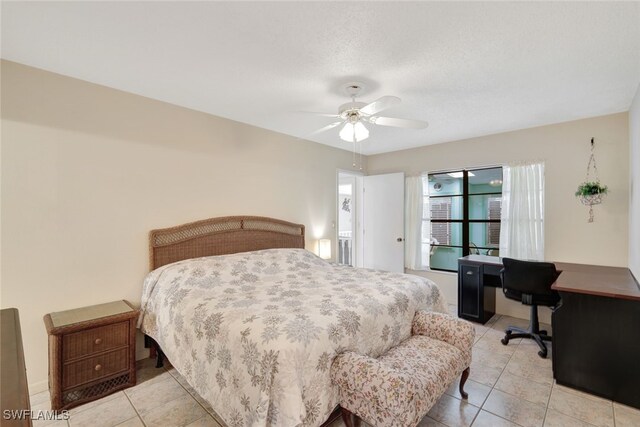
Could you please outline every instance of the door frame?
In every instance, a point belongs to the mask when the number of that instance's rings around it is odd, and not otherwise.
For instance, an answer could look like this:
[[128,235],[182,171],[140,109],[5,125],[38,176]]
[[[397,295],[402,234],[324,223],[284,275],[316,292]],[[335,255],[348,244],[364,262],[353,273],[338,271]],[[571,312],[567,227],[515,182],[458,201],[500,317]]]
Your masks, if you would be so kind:
[[336,168],[335,196],[336,204],[335,216],[336,220],[334,229],[335,245],[334,251],[336,263],[338,262],[339,228],[339,220],[340,208],[339,194],[340,176],[341,174],[355,177],[355,188],[353,192],[353,199],[355,226],[353,241],[353,267],[362,267],[363,263],[363,182],[364,173],[360,171],[356,171]]

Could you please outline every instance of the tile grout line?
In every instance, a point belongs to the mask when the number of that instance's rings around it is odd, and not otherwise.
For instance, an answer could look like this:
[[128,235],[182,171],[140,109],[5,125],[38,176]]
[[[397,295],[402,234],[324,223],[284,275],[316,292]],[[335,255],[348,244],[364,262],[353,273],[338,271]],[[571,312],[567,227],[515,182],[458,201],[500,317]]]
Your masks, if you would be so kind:
[[[505,372],[507,366],[513,357],[513,356],[522,342],[521,340],[516,346],[516,350],[512,353],[503,368],[500,374],[493,385],[492,384],[491,390],[489,394],[483,403],[481,410],[483,410],[485,405],[493,391],[496,390],[523,400],[526,401],[526,400],[514,395],[501,391],[503,390],[496,389],[496,385],[500,378]],[[505,418],[488,410],[484,410],[487,412],[499,418],[504,419],[513,424],[520,426],[521,425],[511,420],[508,420]],[[496,319],[495,323],[500,319]],[[501,319],[504,316],[500,316]]]
[[[505,371],[507,366],[511,360],[522,342],[522,340],[516,344],[516,348],[509,357],[495,383],[491,387],[491,389],[484,400],[472,422],[470,426],[473,427],[473,424],[476,420],[481,411],[486,411],[486,412],[506,421],[515,425],[522,427],[521,425],[511,420],[505,418],[488,410],[484,409],[484,406],[489,398],[489,397],[494,390],[497,390],[509,395],[523,400],[529,402],[525,399],[522,399],[521,397],[513,395],[496,388],[496,384]],[[500,320],[504,315],[499,315],[494,322],[491,323],[492,326]],[[493,329],[490,325],[482,335],[481,338],[485,336],[489,329]]]
[[[490,394],[495,390],[524,401],[524,402],[536,404],[521,397],[499,389],[496,385],[501,376],[504,374],[507,366],[518,350],[524,350],[524,346],[526,346],[524,339],[521,339],[519,343],[515,344],[516,349],[513,351],[495,383],[490,387],[490,391],[480,407],[480,411],[476,415],[473,422],[475,422],[481,410],[483,410],[491,414],[512,424],[520,426],[521,425],[511,420],[509,420],[484,408],[484,406]],[[555,386],[553,378],[550,387],[550,391],[545,408],[545,415],[543,419],[543,426],[546,421],[552,392]],[[562,415],[577,421],[581,422],[585,422],[568,414],[562,413]],[[533,381],[525,377],[509,372],[509,373],[522,379]],[[489,326],[483,333],[480,338],[485,336],[489,329],[495,329]],[[615,409],[613,409],[614,419],[614,427],[617,425],[615,419]],[[497,320],[491,323],[494,324],[504,316],[500,316]],[[459,400],[456,396],[446,395],[453,397]],[[593,424],[585,423],[591,426]],[[537,383],[543,385],[547,384]],[[477,341],[474,346],[477,344]]]
[[[555,411],[564,416],[573,420],[579,421],[579,422],[587,425],[590,427],[597,427],[596,425],[573,416],[559,410],[555,410]],[[554,383],[552,386],[552,392],[553,394],[553,390],[557,384],[554,379]],[[615,411],[614,413],[614,426],[611,427],[615,427]],[[573,394],[569,392],[565,393],[571,394]],[[549,408],[547,406],[547,413]],[[546,420],[546,413],[545,415],[545,422]],[[613,405],[613,400],[612,402],[612,407]]]
[[[535,404],[535,402],[531,402],[521,397],[502,390],[496,387],[497,382],[504,373],[507,366],[515,354],[521,347],[525,341],[522,339],[516,346],[516,350],[513,352],[495,384],[491,387],[491,391],[496,390],[529,403]],[[547,417],[551,395],[555,386],[555,382],[552,378],[551,390],[545,408],[545,415],[543,419],[543,427]],[[511,423],[518,425],[520,425],[513,421],[505,419],[504,417],[482,408],[484,410],[502,419],[504,419]],[[561,414],[567,417],[577,421],[585,423],[584,421],[573,416],[561,412]],[[520,378],[528,379],[524,377],[517,374],[509,373]],[[613,409],[614,415],[614,427],[615,427],[615,409]],[[488,396],[485,400],[485,404],[488,399]],[[498,319],[492,323],[496,323],[499,319]],[[585,424],[593,425],[587,422]],[[612,406],[613,408],[613,402],[611,402]],[[484,402],[483,405],[484,408]]]
[[[515,345],[516,349],[512,352],[498,377],[495,382],[492,386],[490,391],[482,405],[481,409],[497,417],[505,420],[513,424],[520,426],[521,425],[511,420],[505,418],[488,410],[484,409],[484,406],[489,398],[489,397],[494,390],[496,390],[506,394],[522,400],[529,403],[534,403],[527,400],[523,398],[501,390],[495,387],[499,380],[505,372],[506,368],[520,346],[523,342],[523,338]],[[498,322],[504,316],[500,315],[492,324],[492,325]],[[546,415],[547,408],[545,408],[545,419]],[[488,332],[488,328],[484,333]],[[544,424],[544,417],[543,422]]]
[[[547,417],[549,409],[550,402],[553,392],[554,386],[553,369],[553,365],[552,366],[552,382],[550,391],[545,410],[545,415],[543,419],[543,422],[542,427],[544,427],[545,424],[547,420]],[[553,357],[553,341],[551,341],[552,354],[551,357]],[[553,359],[552,362],[553,363]]]
[[[128,395],[124,389],[123,393],[129,401],[133,408],[136,413],[144,426],[147,427],[147,425],[145,421],[138,410],[138,409],[133,403]],[[165,373],[166,371],[173,379],[173,377],[169,371],[163,366],[162,369]],[[154,368],[157,369],[159,368]]]
[[[183,384],[173,375],[169,371],[165,369],[165,371],[169,373],[169,374],[187,393],[205,412],[206,416],[204,417],[208,416],[213,419],[218,426],[220,426],[220,424],[214,416],[201,404],[199,400],[195,398],[191,392],[185,388]],[[194,388],[190,386],[193,390],[196,394],[197,392]],[[197,421],[196,419],[194,422]],[[175,366],[174,369],[175,371]]]
[[133,408],[138,417],[142,423],[145,427],[147,426],[146,423],[142,417],[140,413],[136,407],[133,403],[128,395],[128,394],[123,391],[123,393],[126,398],[129,402]]
[[[477,412],[474,416],[471,423],[470,422],[470,426],[473,426],[478,416],[482,410],[482,407],[486,401],[491,391],[487,394],[487,396],[479,407]],[[486,328],[484,330],[484,331],[476,341],[474,338],[474,342],[472,346],[472,355],[473,353],[473,348],[484,336],[488,331],[490,327],[485,327],[485,325],[481,325]],[[451,396],[454,397],[455,399],[455,396]]]
[[[470,422],[470,427],[472,427],[479,415],[483,409],[482,409],[493,389],[493,387],[492,387],[480,406],[478,411],[475,415],[471,423]],[[490,328],[491,327],[486,327],[485,330],[478,340],[473,344],[472,349],[472,355],[473,353],[473,347],[475,347],[476,343],[480,341],[486,334]],[[497,319],[496,317],[496,323],[502,316],[500,315]]]
[[[443,396],[446,395],[460,401],[470,405],[473,406],[467,399],[466,401],[463,399],[459,399],[455,396],[452,396],[446,393],[446,390],[443,394]],[[488,330],[488,328],[487,327],[484,331],[476,341],[474,336],[474,342],[472,346],[472,350],[474,349],[473,348],[481,338],[485,335]],[[478,415],[482,409],[482,405],[479,406],[477,412],[474,416],[470,424],[468,425],[471,427],[475,421]],[[440,421],[436,420],[438,422],[444,425],[446,425],[446,424]],[[486,401],[486,397],[485,399],[482,404]],[[429,415],[425,415],[426,418]],[[475,326],[474,329],[475,331]]]

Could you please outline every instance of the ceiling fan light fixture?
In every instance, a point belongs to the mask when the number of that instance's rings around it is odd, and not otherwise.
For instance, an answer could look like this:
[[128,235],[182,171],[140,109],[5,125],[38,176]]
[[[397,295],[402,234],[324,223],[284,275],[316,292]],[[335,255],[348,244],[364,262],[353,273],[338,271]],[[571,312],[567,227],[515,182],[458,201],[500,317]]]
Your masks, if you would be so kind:
[[340,131],[339,135],[341,139],[347,142],[353,142],[355,134],[355,141],[359,142],[368,138],[369,136],[369,130],[364,126],[362,122],[358,121],[354,124],[347,122]]
[[[453,178],[461,178],[465,175],[464,174],[461,170],[457,172],[448,173],[446,174]],[[476,175],[471,172],[468,172],[468,176],[471,177],[475,176]]]

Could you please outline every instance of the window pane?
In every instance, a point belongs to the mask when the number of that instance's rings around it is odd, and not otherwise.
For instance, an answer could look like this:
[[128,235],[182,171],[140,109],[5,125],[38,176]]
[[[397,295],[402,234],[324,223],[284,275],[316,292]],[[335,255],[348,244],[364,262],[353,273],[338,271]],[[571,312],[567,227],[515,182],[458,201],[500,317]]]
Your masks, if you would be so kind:
[[445,223],[431,222],[431,243],[438,245],[447,245],[462,246],[462,223],[451,223],[447,222]]
[[463,219],[463,196],[452,196],[450,197],[444,197],[430,198],[429,201],[431,217],[432,220],[440,220]]
[[[469,250],[470,254],[482,254],[498,256],[502,197],[502,167],[495,168],[468,170],[468,188],[464,188],[463,171],[456,171],[433,174],[423,177],[423,186],[429,197],[425,197],[423,206],[424,220],[428,219],[430,213],[431,223],[424,221],[422,229],[423,256],[425,261],[429,255],[431,268],[457,271],[457,259]],[[477,223],[464,221],[465,206],[468,206],[468,219],[472,221],[484,221]],[[463,231],[469,233],[469,241],[463,241]],[[451,246],[462,246],[466,248],[454,248]],[[463,195],[468,194],[468,198]]]
[[428,176],[429,188],[429,192],[430,196],[451,195],[463,195],[463,185],[462,172],[452,172],[450,173],[434,174]]
[[501,195],[477,195],[473,196],[469,196],[469,219],[485,220],[488,219],[497,220],[501,220],[501,206],[502,200]]
[[469,194],[488,193],[502,193],[502,168],[493,168],[491,169],[487,169],[473,170],[469,172]]
[[462,257],[462,248],[438,247],[434,247],[430,254],[430,268],[446,270],[457,271],[457,262],[458,258]]
[[470,241],[469,245],[471,254],[478,254],[477,248],[479,250],[479,254],[486,255],[487,253],[487,248],[496,249],[499,247],[500,228],[501,223],[497,222],[497,223],[469,223]]

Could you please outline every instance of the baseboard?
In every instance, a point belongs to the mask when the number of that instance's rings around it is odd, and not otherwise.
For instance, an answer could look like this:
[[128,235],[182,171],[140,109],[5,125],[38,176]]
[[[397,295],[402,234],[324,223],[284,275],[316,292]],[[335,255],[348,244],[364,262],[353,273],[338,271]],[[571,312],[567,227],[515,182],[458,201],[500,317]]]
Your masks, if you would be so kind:
[[[457,296],[458,292],[457,273],[436,271],[420,271],[406,270],[407,273],[425,277],[435,282],[439,287],[449,304],[457,305]],[[496,296],[496,313],[522,319],[529,319],[530,313],[530,306],[524,305],[516,301],[506,299],[503,294],[500,288],[495,288]],[[539,309],[539,318],[540,322],[550,324],[551,322],[551,310],[541,306]]]
[[441,291],[447,303],[450,304],[457,305],[457,273],[433,271],[426,271],[406,270],[406,273],[424,277],[431,280],[436,283]]
[[44,381],[40,381],[29,384],[28,385],[29,394],[32,395],[43,392],[48,390],[48,382],[49,381],[45,380]]

